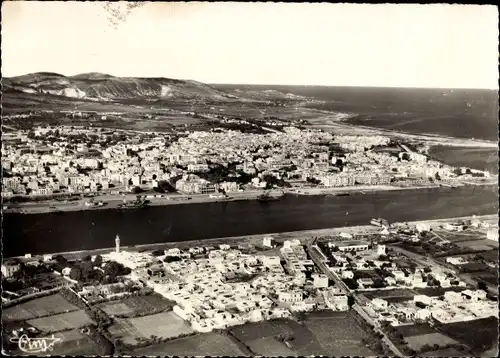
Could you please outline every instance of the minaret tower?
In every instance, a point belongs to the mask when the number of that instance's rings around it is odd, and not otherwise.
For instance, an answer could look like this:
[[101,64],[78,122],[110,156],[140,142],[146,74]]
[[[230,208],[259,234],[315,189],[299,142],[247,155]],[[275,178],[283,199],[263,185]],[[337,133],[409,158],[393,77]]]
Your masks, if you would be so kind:
[[118,234],[117,233],[115,240],[115,252],[118,253],[120,252],[120,238]]

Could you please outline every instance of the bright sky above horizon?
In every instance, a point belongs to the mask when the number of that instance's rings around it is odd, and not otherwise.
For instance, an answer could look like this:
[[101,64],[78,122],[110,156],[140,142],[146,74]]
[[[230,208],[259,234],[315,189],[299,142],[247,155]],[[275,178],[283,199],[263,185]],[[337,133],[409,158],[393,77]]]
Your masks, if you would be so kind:
[[[210,83],[408,87],[479,88],[498,89],[498,11],[496,6],[456,5],[385,5],[253,3],[147,3],[131,10],[124,21],[113,27],[103,2],[69,2],[3,1],[2,8],[2,75],[8,77],[35,72],[55,72],[68,75],[90,72],[100,72],[117,76],[164,77],[195,80]],[[111,8],[125,10],[125,3],[113,3]]]

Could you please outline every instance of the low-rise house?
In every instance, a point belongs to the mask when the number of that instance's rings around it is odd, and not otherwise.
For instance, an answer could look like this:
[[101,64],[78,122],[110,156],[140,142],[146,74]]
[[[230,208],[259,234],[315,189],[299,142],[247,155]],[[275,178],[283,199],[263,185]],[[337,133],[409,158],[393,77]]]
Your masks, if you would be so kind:
[[459,265],[463,265],[468,263],[469,262],[462,257],[447,257],[446,260],[446,262],[451,264],[454,265],[458,266]]
[[449,231],[454,231],[459,232],[464,230],[464,225],[462,224],[460,224],[446,223],[444,226],[445,229]]
[[350,251],[359,251],[368,250],[369,246],[369,243],[367,242],[356,240],[348,240],[335,244],[335,245],[338,249],[338,250],[343,252]]
[[374,298],[376,299],[372,299],[370,303],[372,307],[376,310],[387,310],[388,306],[388,302],[386,300],[378,298]]
[[363,289],[364,288],[368,288],[372,286],[373,286],[374,282],[371,278],[359,278],[357,281],[359,288]]
[[316,288],[325,288],[329,286],[329,280],[327,275],[323,274],[314,273],[312,276],[313,280],[313,286]]
[[421,308],[423,309],[418,309],[414,314],[414,318],[418,320],[424,320],[422,321],[428,320],[431,316],[431,310],[428,308]]
[[448,291],[444,293],[444,300],[447,302],[451,303],[455,303],[463,301],[463,297],[461,293],[456,292],[452,291]]
[[303,292],[299,291],[279,291],[278,294],[278,300],[281,302],[288,303],[292,303],[299,302],[303,300]]
[[353,271],[347,270],[341,272],[343,273],[341,274],[343,279],[352,279],[354,278],[354,274]]
[[396,285],[396,281],[395,278],[394,278],[390,276],[386,277],[384,278],[386,279],[384,279],[388,286],[392,286]]
[[405,280],[405,273],[403,271],[397,270],[396,271],[392,271],[392,274],[396,280],[397,281],[401,281]]
[[269,248],[273,248],[274,246],[274,239],[271,237],[267,237],[263,238],[263,246]]

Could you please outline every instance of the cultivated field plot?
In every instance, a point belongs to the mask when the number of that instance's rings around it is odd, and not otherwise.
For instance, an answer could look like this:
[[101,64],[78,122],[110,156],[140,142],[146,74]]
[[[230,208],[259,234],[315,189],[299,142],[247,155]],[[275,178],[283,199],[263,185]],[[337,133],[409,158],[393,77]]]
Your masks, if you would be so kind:
[[173,340],[168,342],[134,350],[128,353],[133,356],[205,356],[243,356],[245,355],[229,337],[217,333],[212,332],[203,334]]
[[497,242],[490,240],[484,239],[480,239],[482,240],[476,240],[462,241],[457,243],[460,247],[469,248],[478,251],[483,251],[492,250],[498,248],[498,242]]
[[39,318],[32,319],[27,321],[27,323],[44,332],[56,332],[82,327],[94,323],[92,319],[86,314],[84,310],[75,311]]
[[395,289],[391,290],[381,290],[368,292],[364,292],[363,295],[370,300],[376,298],[382,298],[384,299],[390,297],[402,297],[410,299],[412,299],[415,294],[415,292],[409,289]]
[[4,321],[26,320],[51,315],[79,310],[79,308],[65,300],[62,296],[56,294],[31,300],[3,310],[2,317],[3,322]]
[[470,241],[483,240],[486,236],[485,232],[474,230],[468,229],[467,231],[459,232],[452,232],[442,229],[434,228],[432,232],[438,235],[442,238],[458,244],[459,242]]
[[154,310],[167,310],[172,308],[175,302],[168,300],[157,294],[153,294],[145,296],[138,296],[128,297],[120,300],[103,303],[96,305],[109,315],[135,315],[150,312]]
[[449,344],[454,344],[459,342],[438,332],[433,332],[435,333],[431,333],[413,336],[405,337],[405,339],[408,343],[408,346],[418,352],[424,345],[428,345],[432,346],[437,343],[440,347]]
[[445,292],[450,291],[461,292],[465,290],[467,288],[463,287],[460,287],[452,286],[447,288],[439,287],[433,287],[419,288],[415,288],[413,289],[415,293],[416,294],[420,294],[429,296],[434,297],[442,296]]
[[133,345],[138,343],[141,338],[149,338],[152,336],[156,336],[160,338],[167,338],[176,337],[182,334],[189,334],[194,332],[190,325],[172,311],[141,317],[122,319],[116,319],[116,323],[109,328],[109,331],[114,338],[122,340],[125,344],[129,344]]
[[266,337],[275,337],[281,333],[286,334],[293,334],[293,329],[289,327],[289,320],[274,320],[272,321],[264,321],[253,323],[249,323],[241,326],[235,327],[231,329],[231,333],[240,341],[247,342],[255,340]]
[[[428,357],[457,357],[472,356],[465,353],[467,352],[452,348],[444,348],[442,349],[441,349],[430,351],[423,353],[423,356]],[[485,356],[491,356],[492,357],[496,355],[482,355]]]
[[432,327],[425,323],[421,324],[417,324],[398,326],[397,329],[404,337],[408,337],[436,333],[436,330],[432,328]]
[[494,250],[486,252],[480,254],[480,256],[484,257],[487,261],[493,262],[498,264],[499,260],[499,258],[498,251]]
[[313,333],[326,352],[331,356],[371,356],[375,354],[360,341],[367,335],[358,324],[350,312],[339,312],[331,317],[316,317],[312,316],[307,319],[306,325]]
[[[257,342],[263,338],[275,339],[280,334],[290,334],[294,339],[290,341],[291,345],[290,350],[295,351],[294,355],[327,355],[330,353],[322,347],[317,339],[311,331],[305,326],[291,320],[273,320],[247,324],[232,329],[231,332],[237,339],[243,342],[248,346],[257,347]],[[278,352],[274,353],[270,351],[274,345],[274,341],[269,347],[261,347],[260,350],[268,355],[277,356]],[[265,354],[254,352],[257,354]]]
[[59,333],[54,334],[53,336],[62,340],[54,345],[54,349],[51,353],[51,355],[71,355],[69,356],[82,355],[86,356],[95,355],[101,355],[101,350],[97,343],[92,340],[88,335],[81,333],[79,329],[73,329],[75,330],[66,331]]
[[467,345],[475,351],[483,351],[490,348],[498,342],[498,318],[493,317],[471,321],[447,324],[440,326],[439,330],[456,340]]
[[257,355],[270,357],[271,356],[298,356],[295,352],[286,346],[286,344],[279,341],[274,337],[266,337],[258,339],[246,343],[249,348],[253,352]]
[[482,271],[478,272],[473,273],[473,275],[483,280],[487,283],[493,285],[498,284],[498,281],[499,277],[498,272]]

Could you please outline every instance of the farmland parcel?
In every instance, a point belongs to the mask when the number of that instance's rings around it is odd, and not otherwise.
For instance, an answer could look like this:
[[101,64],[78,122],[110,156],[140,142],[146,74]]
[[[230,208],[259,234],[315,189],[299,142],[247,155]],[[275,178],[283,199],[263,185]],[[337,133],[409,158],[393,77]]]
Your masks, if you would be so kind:
[[79,308],[65,300],[62,296],[56,294],[31,300],[3,310],[2,317],[2,321],[6,322],[16,320],[26,320],[62,313],[78,310]]
[[124,344],[134,345],[140,343],[141,340],[150,338],[155,336],[161,339],[166,339],[178,336],[184,334],[189,334],[194,333],[194,330],[182,319],[171,311],[152,315],[134,318],[116,319],[116,323],[109,328],[110,333],[115,339],[123,341]]
[[238,347],[229,337],[213,332],[194,336],[177,339],[171,341],[134,350],[129,353],[130,355],[139,356],[155,356],[159,355],[178,356],[244,356],[243,352]]

